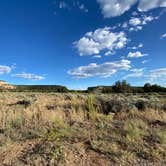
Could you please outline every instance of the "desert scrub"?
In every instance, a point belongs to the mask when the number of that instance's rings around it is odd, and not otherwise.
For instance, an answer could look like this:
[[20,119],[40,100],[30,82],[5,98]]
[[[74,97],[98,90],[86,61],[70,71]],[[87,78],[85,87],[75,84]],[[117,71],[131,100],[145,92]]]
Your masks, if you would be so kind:
[[[98,158],[103,159],[97,165],[101,165],[106,158],[111,163],[104,165],[137,165],[132,161],[141,161],[141,160],[149,162],[154,161],[162,161],[166,160],[165,132],[166,112],[160,108],[166,101],[164,95],[152,94],[124,94],[92,94],[70,93],[64,94],[48,93],[2,93],[0,97],[0,146],[3,146],[5,153],[12,158],[19,160],[12,155],[11,154],[14,148],[8,147],[8,144],[16,145],[14,153],[18,154],[19,148],[17,148],[18,145],[25,149],[21,163],[15,165],[66,165],[62,162],[69,161],[68,165],[74,165],[75,161],[77,160],[77,165],[79,165],[81,161],[85,162],[84,165],[95,165]],[[145,110],[138,110],[135,105],[140,101],[144,101],[148,103],[145,107]],[[30,105],[25,108],[24,104],[13,104],[23,100],[30,101]],[[0,163],[2,159],[6,160],[6,156],[2,154],[1,147],[0,148]],[[69,164],[71,160],[74,161],[72,164]]]
[[124,129],[126,132],[126,136],[127,140],[132,141],[136,141],[141,140],[141,138],[144,134],[145,136],[146,131],[148,127],[146,123],[139,119],[140,120],[136,119],[133,119],[135,120],[127,120],[125,123]]
[[94,96],[93,95],[89,95],[88,98],[88,109],[89,113],[91,113],[95,111],[94,104]]
[[97,114],[96,115],[96,121],[94,122],[97,128],[97,129],[102,130],[104,130],[110,127],[112,127],[113,117],[114,119],[114,114],[113,113],[108,115],[104,115],[100,113],[99,113]]
[[11,120],[9,123],[9,127],[17,129],[20,129],[24,124],[24,120],[22,116],[18,117],[16,117],[16,118]]
[[30,148],[24,150],[22,155],[19,158],[19,160],[17,164],[16,165],[50,165],[58,165],[59,161],[61,161],[61,163],[64,159],[63,146],[54,143],[50,141],[36,141],[34,145],[32,147],[28,147]]
[[166,130],[162,131],[164,130],[157,129],[153,129],[151,132],[151,139],[155,142],[161,144],[166,145]]
[[64,154],[63,153],[63,146],[61,145],[57,145],[57,147],[56,147],[51,150],[51,154],[52,158],[56,159],[57,162],[62,159]]
[[89,120],[95,121],[97,117],[97,113],[98,113],[96,108],[94,104],[94,96],[93,95],[89,95],[87,100],[88,110],[87,116]]
[[110,113],[116,113],[121,112],[125,111],[124,112],[128,111],[133,108],[133,104],[128,101],[127,99],[127,102],[125,98],[121,98],[120,96],[116,96],[112,98],[108,98],[103,96],[99,97],[97,97],[97,102],[99,106],[101,114],[102,113],[108,115]]
[[59,141],[63,141],[63,140],[68,138],[69,136],[70,138],[70,134],[71,130],[69,125],[62,120],[58,118],[56,120],[55,118],[53,125],[52,123],[52,128],[48,130],[45,136],[45,139],[49,140],[50,142],[50,140]]

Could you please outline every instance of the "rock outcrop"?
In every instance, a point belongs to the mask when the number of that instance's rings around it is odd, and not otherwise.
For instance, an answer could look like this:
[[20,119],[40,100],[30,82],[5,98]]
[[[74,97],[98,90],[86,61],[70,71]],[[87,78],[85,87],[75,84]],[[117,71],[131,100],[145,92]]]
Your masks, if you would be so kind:
[[4,89],[7,90],[5,89],[10,90],[17,88],[16,87],[4,81],[0,80],[0,89]]

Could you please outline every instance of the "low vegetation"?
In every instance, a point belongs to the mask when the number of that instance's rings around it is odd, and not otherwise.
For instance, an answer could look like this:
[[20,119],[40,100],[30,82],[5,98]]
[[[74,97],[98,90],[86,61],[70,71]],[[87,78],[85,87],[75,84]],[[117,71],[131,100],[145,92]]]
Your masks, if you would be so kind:
[[59,93],[21,93],[2,92],[0,95],[0,165],[4,166],[31,165],[48,165],[52,166],[57,165],[83,165],[101,166],[120,165],[166,165],[166,98],[165,94],[108,94]]

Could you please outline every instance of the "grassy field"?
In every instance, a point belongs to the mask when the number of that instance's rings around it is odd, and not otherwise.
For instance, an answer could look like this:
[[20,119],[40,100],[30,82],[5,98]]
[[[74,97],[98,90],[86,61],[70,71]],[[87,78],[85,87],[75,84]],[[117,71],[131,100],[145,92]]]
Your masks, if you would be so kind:
[[113,94],[103,95],[105,94],[84,94],[66,93],[62,94],[52,93],[11,93],[5,92],[0,94],[0,165],[5,166],[21,166],[25,165],[32,166],[52,166],[56,165],[63,166],[85,166],[136,165],[166,165],[166,95],[162,94]]

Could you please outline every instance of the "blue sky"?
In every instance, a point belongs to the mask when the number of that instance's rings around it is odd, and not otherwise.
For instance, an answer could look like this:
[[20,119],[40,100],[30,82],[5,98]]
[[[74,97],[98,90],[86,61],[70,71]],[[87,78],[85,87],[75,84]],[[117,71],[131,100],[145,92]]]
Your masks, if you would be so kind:
[[166,0],[89,0],[23,0],[0,0],[0,79],[5,80],[13,84],[56,84],[63,85],[73,89],[84,89],[90,86],[103,85],[112,85],[115,81],[125,79],[130,83],[134,85],[142,85],[146,82],[155,83],[166,86],[166,65],[165,61],[166,51]]

